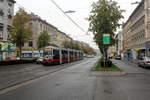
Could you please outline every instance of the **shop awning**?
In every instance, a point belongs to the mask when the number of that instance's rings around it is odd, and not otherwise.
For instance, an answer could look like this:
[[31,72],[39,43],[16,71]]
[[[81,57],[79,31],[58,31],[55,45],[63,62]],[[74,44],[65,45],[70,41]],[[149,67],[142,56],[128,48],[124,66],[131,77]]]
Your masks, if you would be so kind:
[[147,49],[143,47],[144,48],[135,48],[136,51],[143,50]]
[[6,43],[1,42],[0,41],[0,45],[2,46]]

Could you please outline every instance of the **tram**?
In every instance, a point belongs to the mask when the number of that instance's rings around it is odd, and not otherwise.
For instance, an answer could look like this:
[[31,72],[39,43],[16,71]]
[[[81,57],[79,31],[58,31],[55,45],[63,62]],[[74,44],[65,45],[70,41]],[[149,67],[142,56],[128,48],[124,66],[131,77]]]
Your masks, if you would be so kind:
[[67,49],[57,47],[49,46],[47,47],[45,47],[44,52],[44,57],[42,63],[42,64],[46,66],[56,64],[60,64],[67,63],[79,60],[82,60],[83,58],[83,52],[79,50]]

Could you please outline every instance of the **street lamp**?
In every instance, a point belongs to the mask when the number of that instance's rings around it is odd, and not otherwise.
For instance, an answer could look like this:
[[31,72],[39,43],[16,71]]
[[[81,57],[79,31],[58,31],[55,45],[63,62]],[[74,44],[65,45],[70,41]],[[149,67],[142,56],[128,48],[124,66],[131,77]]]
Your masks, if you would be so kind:
[[69,10],[67,11],[64,12],[66,13],[75,13],[77,11]]
[[137,1],[130,4],[132,4],[132,5],[136,4],[140,4],[141,3]]
[[[69,13],[73,13],[77,12],[73,10],[69,10],[64,12],[65,14]],[[90,35],[87,30],[86,35]],[[85,18],[85,20],[88,20],[88,18]]]

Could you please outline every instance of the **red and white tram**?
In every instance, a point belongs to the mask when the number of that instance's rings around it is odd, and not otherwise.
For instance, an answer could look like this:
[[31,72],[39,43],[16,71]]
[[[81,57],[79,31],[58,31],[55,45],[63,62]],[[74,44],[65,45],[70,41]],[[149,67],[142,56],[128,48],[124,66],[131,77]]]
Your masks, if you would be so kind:
[[42,63],[44,65],[60,64],[66,63],[74,61],[83,59],[83,52],[79,50],[67,49],[57,47],[49,46],[45,48],[44,51],[44,57]]

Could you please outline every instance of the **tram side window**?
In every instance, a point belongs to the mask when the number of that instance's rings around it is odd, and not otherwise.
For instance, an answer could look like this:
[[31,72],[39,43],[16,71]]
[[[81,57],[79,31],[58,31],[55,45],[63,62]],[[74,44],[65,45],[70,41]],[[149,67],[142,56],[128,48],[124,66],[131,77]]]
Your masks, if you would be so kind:
[[54,50],[53,53],[53,58],[55,59],[59,59],[60,57],[59,58],[60,54],[59,56],[59,50]]

